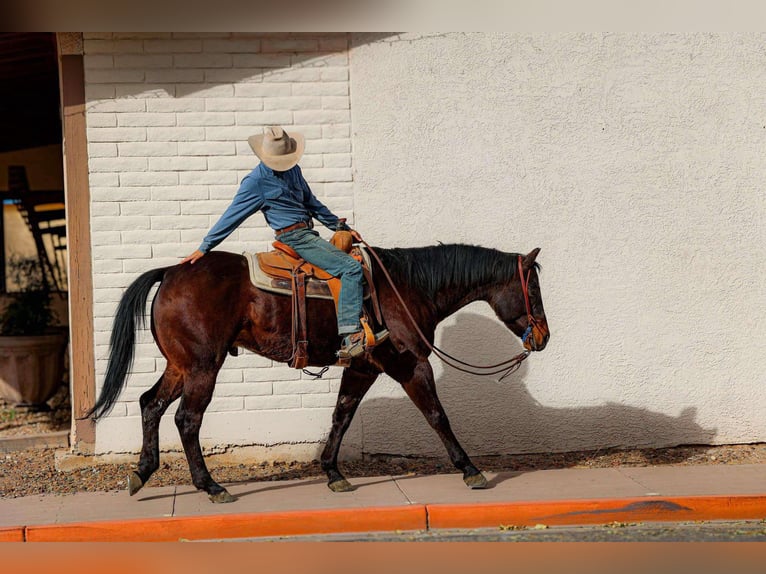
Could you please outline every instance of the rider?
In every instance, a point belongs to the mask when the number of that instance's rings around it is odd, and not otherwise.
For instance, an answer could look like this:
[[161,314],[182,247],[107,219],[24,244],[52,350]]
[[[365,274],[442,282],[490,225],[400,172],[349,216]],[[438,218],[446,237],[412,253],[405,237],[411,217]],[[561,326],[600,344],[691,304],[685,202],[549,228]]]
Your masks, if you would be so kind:
[[359,262],[324,239],[313,228],[313,217],[333,231],[351,229],[315,197],[297,164],[304,151],[306,139],[299,133],[289,134],[281,127],[269,125],[262,134],[249,137],[248,142],[261,162],[243,180],[231,204],[204,238],[199,248],[180,262],[193,264],[221,242],[251,215],[260,210],[279,241],[291,246],[304,260],[341,279],[337,318],[338,331],[343,338],[338,357],[356,357],[364,351],[365,337],[360,322],[363,298],[363,272]]

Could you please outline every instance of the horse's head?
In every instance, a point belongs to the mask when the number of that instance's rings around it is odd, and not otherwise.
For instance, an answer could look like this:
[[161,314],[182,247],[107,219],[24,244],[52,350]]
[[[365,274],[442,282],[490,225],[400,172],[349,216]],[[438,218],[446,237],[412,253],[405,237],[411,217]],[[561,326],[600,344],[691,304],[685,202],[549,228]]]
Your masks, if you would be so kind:
[[542,299],[537,271],[539,266],[534,262],[540,250],[536,248],[525,256],[518,256],[517,270],[512,279],[501,286],[490,294],[488,301],[497,315],[512,332],[522,339],[524,347],[530,351],[540,351],[544,349],[549,339],[550,335]]

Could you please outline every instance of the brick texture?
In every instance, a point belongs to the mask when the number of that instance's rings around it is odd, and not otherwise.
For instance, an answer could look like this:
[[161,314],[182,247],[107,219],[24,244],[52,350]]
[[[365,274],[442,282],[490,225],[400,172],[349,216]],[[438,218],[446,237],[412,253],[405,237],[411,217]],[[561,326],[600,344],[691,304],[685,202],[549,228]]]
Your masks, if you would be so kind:
[[[353,218],[353,199],[348,55],[348,37],[343,34],[309,35],[267,34],[120,34],[85,34],[86,117],[88,134],[94,269],[94,320],[98,386],[104,378],[113,314],[121,294],[142,270],[171,264],[195,249],[235,194],[239,180],[258,163],[245,139],[273,122],[306,134],[305,173],[316,194],[341,216]],[[228,358],[218,378],[218,386],[207,412],[263,411],[279,413],[334,405],[340,369],[332,369],[330,379],[309,381],[300,372],[247,352]],[[138,398],[160,377],[166,363],[147,332],[139,332],[135,366],[111,419],[139,416]],[[258,213],[218,248],[235,252],[266,249],[272,234]],[[99,450],[132,450],[135,440],[115,434],[99,442]],[[323,433],[309,430],[319,442]]]

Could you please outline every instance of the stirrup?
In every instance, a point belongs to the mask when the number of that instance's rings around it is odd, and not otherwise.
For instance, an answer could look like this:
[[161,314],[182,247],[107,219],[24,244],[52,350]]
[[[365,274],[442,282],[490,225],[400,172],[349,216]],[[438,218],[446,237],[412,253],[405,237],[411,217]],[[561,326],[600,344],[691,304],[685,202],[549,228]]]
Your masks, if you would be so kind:
[[377,333],[374,333],[366,317],[361,317],[360,321],[364,335],[364,344],[365,348],[372,348],[378,345],[384,341],[389,337],[389,332],[387,329],[383,329]]
[[383,329],[374,334],[374,341],[372,345],[368,344],[367,347],[370,348],[374,347],[380,344],[389,338],[389,333],[388,329]]

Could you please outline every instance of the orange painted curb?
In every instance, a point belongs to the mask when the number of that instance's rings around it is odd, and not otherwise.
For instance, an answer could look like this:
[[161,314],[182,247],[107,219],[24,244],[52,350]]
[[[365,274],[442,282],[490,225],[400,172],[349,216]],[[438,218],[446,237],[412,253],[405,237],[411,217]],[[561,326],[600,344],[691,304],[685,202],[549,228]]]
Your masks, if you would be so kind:
[[766,496],[696,496],[692,497],[631,498],[600,500],[570,500],[546,502],[521,502],[494,504],[453,505],[443,504],[427,505],[429,528],[463,528],[492,527],[502,525],[530,526],[538,524],[553,525],[604,524],[614,522],[718,520],[766,519]]
[[0,528],[0,542],[25,542],[24,531],[24,527],[12,527],[10,528]]
[[326,533],[403,530],[424,530],[427,526],[425,505],[414,505],[403,507],[388,507],[259,513],[184,517],[46,525],[27,527],[26,540],[30,542],[121,541],[167,541],[275,536],[289,536]]

